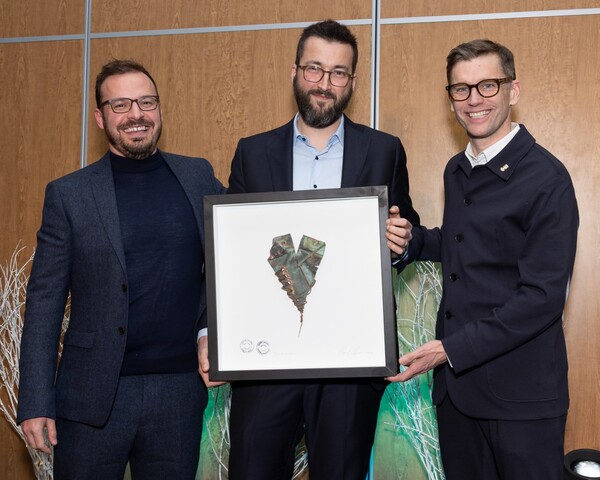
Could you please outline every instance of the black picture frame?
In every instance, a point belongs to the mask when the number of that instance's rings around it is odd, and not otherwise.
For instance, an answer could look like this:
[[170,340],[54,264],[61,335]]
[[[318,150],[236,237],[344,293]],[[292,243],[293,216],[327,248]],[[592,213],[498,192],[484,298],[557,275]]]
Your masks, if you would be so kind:
[[[391,276],[391,259],[385,236],[388,203],[387,186],[205,196],[204,202],[208,337],[211,380],[229,381],[369,377],[386,377],[398,374],[398,351],[395,312]],[[299,310],[287,293],[268,261],[274,238],[289,233],[296,250],[303,235],[323,241],[324,253],[315,276],[315,283],[306,299],[302,324]],[[289,257],[291,263],[298,261],[298,253]]]

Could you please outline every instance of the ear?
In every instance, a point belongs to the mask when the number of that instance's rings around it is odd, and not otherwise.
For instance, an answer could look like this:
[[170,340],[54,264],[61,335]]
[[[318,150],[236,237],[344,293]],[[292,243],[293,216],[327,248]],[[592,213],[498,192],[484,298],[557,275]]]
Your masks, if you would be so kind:
[[353,92],[354,92],[354,91],[356,87],[356,82],[357,76],[355,75],[352,79],[351,84],[351,88]]
[[104,129],[104,125],[102,113],[100,109],[96,108],[94,112],[94,114],[97,125],[100,129]]
[[297,67],[294,63],[292,66],[291,74],[291,78],[292,82],[293,83],[295,76],[296,78],[297,72]]
[[520,83],[518,80],[514,80],[511,85],[510,95],[510,99],[509,103],[512,107],[518,103],[520,96]]
[[451,112],[455,113],[453,112],[455,112],[454,106],[454,103],[451,99],[450,102],[450,108]]

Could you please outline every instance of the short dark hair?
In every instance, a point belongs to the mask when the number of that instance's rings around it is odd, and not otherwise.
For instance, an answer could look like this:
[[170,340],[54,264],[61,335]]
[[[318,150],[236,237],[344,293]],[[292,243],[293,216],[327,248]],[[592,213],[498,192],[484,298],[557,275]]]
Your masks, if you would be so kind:
[[356,37],[347,26],[343,25],[336,21],[330,19],[324,21],[312,24],[304,29],[298,43],[297,47],[295,64],[298,65],[302,57],[305,43],[310,37],[318,37],[330,42],[336,42],[350,45],[353,51],[352,70],[351,74],[355,72],[358,59],[358,49]]
[[499,57],[504,74],[514,80],[516,79],[516,73],[513,53],[506,47],[500,44],[487,39],[477,39],[459,45],[450,51],[447,57],[447,63],[446,70],[448,83],[452,82],[450,78],[453,67],[460,61],[468,61],[481,56],[491,54],[495,54]]
[[102,101],[101,88],[106,79],[111,76],[124,74],[127,73],[142,73],[148,77],[152,82],[158,95],[158,91],[156,83],[153,78],[144,66],[134,60],[124,59],[113,59],[102,67],[96,78],[95,89],[96,104],[98,108]]

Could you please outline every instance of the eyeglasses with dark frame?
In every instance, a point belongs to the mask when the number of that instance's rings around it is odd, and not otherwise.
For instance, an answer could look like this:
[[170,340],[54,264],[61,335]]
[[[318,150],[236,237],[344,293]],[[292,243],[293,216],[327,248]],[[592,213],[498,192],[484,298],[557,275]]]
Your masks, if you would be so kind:
[[296,65],[297,68],[303,71],[303,76],[305,80],[311,83],[317,83],[321,81],[325,74],[329,74],[329,81],[333,86],[342,87],[347,86],[350,80],[356,76],[356,74],[350,74],[343,70],[338,69],[330,71],[324,69],[316,65]]
[[488,98],[493,97],[499,93],[501,84],[511,83],[514,79],[509,77],[497,79],[486,79],[482,80],[476,84],[458,83],[446,86],[445,88],[447,91],[450,98],[455,101],[466,101],[471,95],[472,89],[475,87],[481,97]]
[[134,102],[137,104],[139,109],[143,111],[151,111],[156,109],[159,105],[159,96],[155,95],[146,95],[136,99],[124,98],[118,98],[106,100],[99,105],[100,109],[109,104],[114,113],[126,113],[130,111]]

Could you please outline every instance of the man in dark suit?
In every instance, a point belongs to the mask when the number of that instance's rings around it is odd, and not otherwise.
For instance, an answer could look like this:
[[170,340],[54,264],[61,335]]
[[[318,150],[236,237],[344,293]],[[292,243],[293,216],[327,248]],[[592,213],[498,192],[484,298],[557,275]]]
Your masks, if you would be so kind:
[[[347,27],[333,21],[325,21],[306,27],[298,43],[296,60],[291,73],[299,113],[287,124],[271,131],[240,140],[231,167],[228,193],[283,191],[364,186],[387,185],[391,203],[399,206],[405,217],[415,224],[420,220],[410,201],[405,152],[398,138],[352,122],[343,113],[351,98],[356,83],[357,40]],[[292,477],[295,447],[300,438],[305,435],[311,480],[363,480],[367,474],[381,396],[386,385],[383,379],[361,379],[257,382],[236,382],[232,384],[229,474],[231,480],[286,480]],[[208,370],[206,359],[200,363]]]
[[524,126],[511,122],[511,110],[520,98],[520,84],[516,78],[513,54],[505,47],[489,40],[475,40],[455,47],[447,58],[448,91],[452,111],[469,136],[468,148],[451,159],[444,172],[445,206],[442,228],[413,228],[407,259],[423,259],[443,262],[444,288],[437,320],[436,339],[401,357],[399,362],[408,368],[391,380],[404,381],[435,367],[433,400],[436,405],[442,458],[447,480],[561,480],[563,476],[563,442],[568,401],[567,358],[562,320],[568,285],[574,262],[578,221],[578,210],[572,182],[563,164],[537,143]]
[[[54,181],[47,186],[36,253],[27,290],[26,310],[21,348],[18,418],[29,446],[48,453],[53,449],[55,479],[122,479],[129,461],[133,479],[194,479],[198,463],[203,411],[207,402],[207,392],[198,372],[196,334],[205,324],[205,313],[202,196],[224,192],[208,161],[158,151],[157,146],[163,123],[156,83],[144,67],[134,61],[114,60],[104,66],[96,79],[96,123],[107,135],[110,151],[92,165]],[[59,341],[65,306],[70,293],[70,319],[58,363]]]

